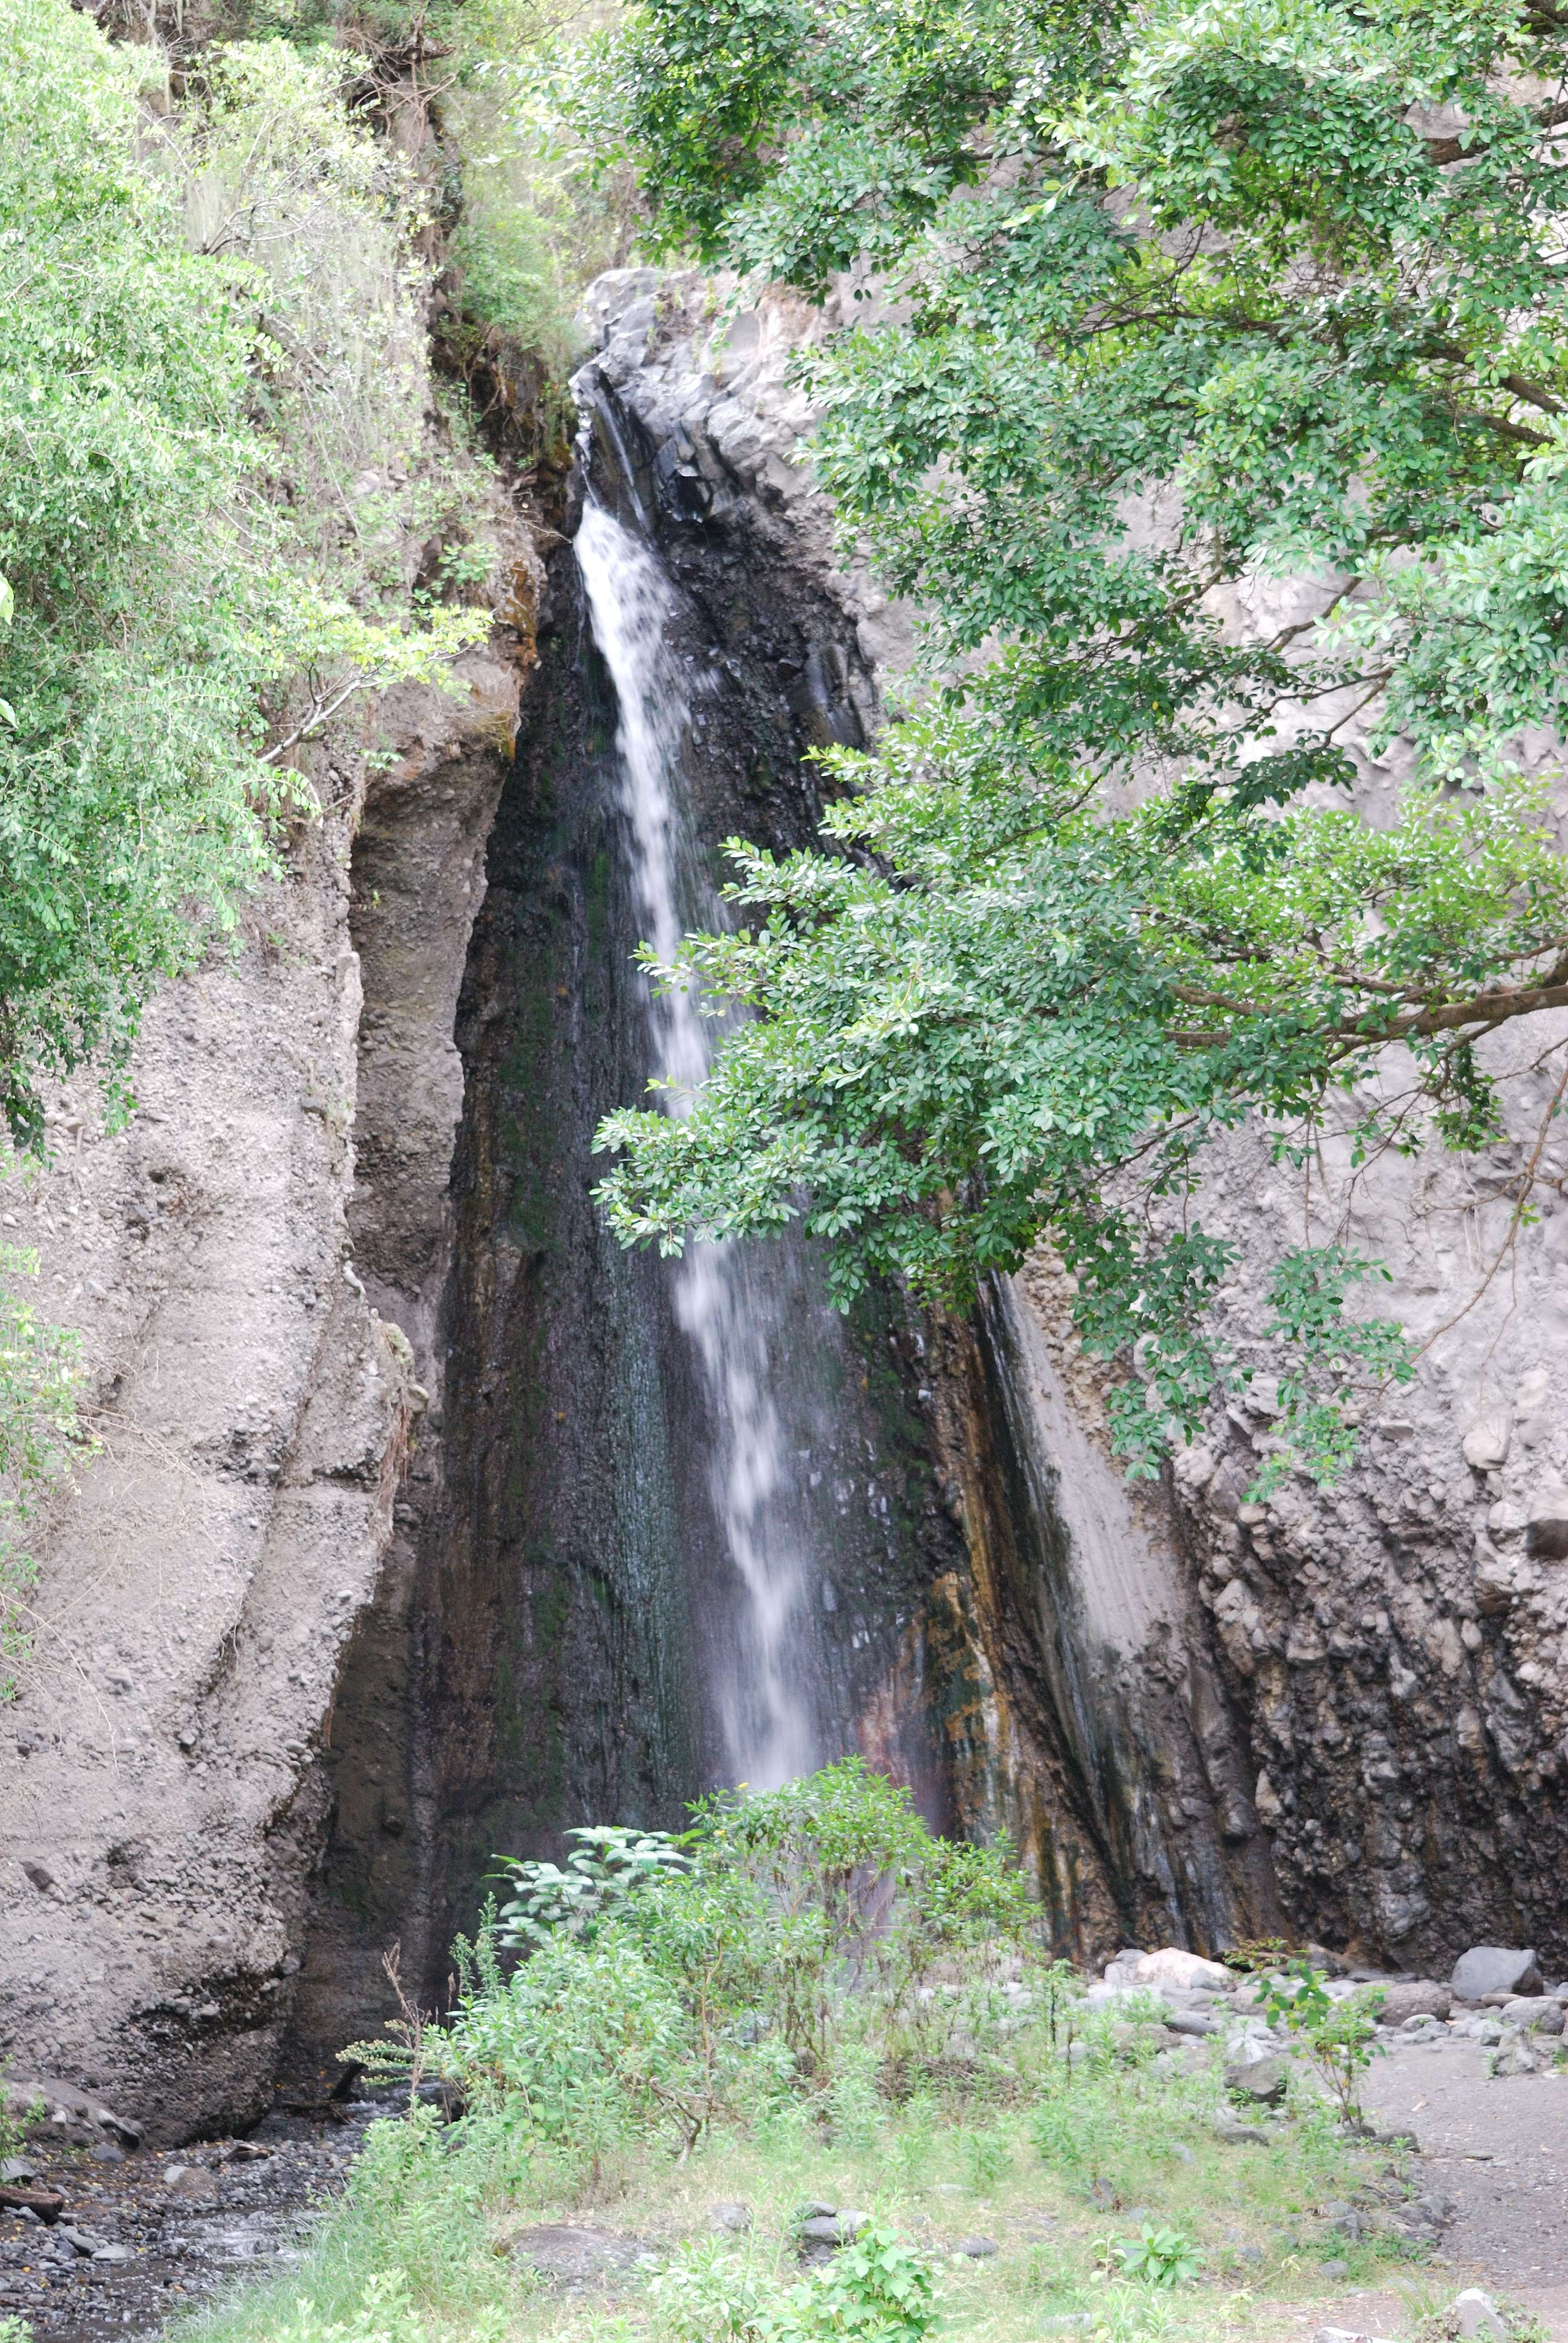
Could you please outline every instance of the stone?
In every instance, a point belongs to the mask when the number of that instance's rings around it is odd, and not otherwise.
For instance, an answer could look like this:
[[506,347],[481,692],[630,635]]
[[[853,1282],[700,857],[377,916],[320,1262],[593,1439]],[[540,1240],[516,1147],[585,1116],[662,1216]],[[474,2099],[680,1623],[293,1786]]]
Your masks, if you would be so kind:
[[1563,2005],[1553,1996],[1543,1996],[1513,1997],[1504,2005],[1502,2014],[1505,2022],[1543,2034],[1556,2036],[1564,2032],[1564,2015]]
[[1471,1427],[1464,1436],[1462,1445],[1465,1462],[1475,1471],[1498,1470],[1505,1463],[1510,1447],[1511,1413],[1507,1408],[1497,1408],[1483,1413]]
[[1043,2321],[1039,2331],[1044,2336],[1084,2334],[1091,2332],[1093,2323],[1092,2315],[1088,2310],[1057,2315]]
[[814,2211],[799,2225],[798,2234],[804,2246],[836,2249],[852,2241],[865,2226],[869,2216],[855,2207]]
[[1568,1559],[1568,1488],[1554,1483],[1536,1492],[1529,1502],[1526,1513],[1525,1538],[1527,1551],[1538,1559]]
[[1229,1989],[1237,1982],[1233,1974],[1223,1966],[1188,1951],[1169,1947],[1141,1956],[1132,1973],[1134,1983],[1142,1986],[1170,1985],[1184,1991],[1205,1986],[1217,1991]]
[[174,2164],[166,2167],[162,2177],[164,2187],[169,2195],[192,2205],[205,2207],[216,2206],[219,2200],[217,2186],[212,2174],[196,2167]]
[[1212,2126],[1213,2136],[1224,2145],[1268,2145],[1268,2135],[1262,2130],[1237,2120],[1222,2117],[1216,2119]]
[[1348,2261],[1340,2258],[1332,2258],[1322,2262],[1319,2266],[1320,2274],[1326,2278],[1336,2279],[1347,2276],[1351,2267]]
[[1286,2097],[1289,2063],[1281,2056],[1266,2056],[1227,2065],[1224,2071],[1226,2088],[1235,2094],[1264,2106],[1279,2106]]
[[1315,2331],[1312,2343],[1392,2343],[1390,2338],[1378,2337],[1366,2329],[1351,2330],[1324,2327]]
[[113,2142],[99,2142],[89,2152],[90,2159],[100,2164],[115,2165],[123,2164],[126,2160],[126,2151]]
[[742,2234],[749,2230],[752,2217],[749,2207],[741,2201],[725,2200],[711,2205],[709,2209],[709,2227],[717,2233]]
[[1219,2030],[1216,2019],[1196,2010],[1176,2010],[1171,2013],[1165,2022],[1167,2028],[1175,2035],[1194,2037],[1208,2037]]
[[530,2264],[542,2277],[566,2287],[578,2287],[612,2278],[632,2267],[652,2250],[640,2240],[591,2227],[562,2224],[529,2225],[510,2233],[506,2241],[512,2258]]
[[1432,1980],[1418,1980],[1411,1983],[1392,1985],[1383,1989],[1383,1998],[1378,2014],[1380,2023],[1390,2026],[1402,2026],[1417,2017],[1429,2016],[1445,2020],[1452,2012],[1453,1995],[1449,1986]]
[[46,2075],[0,2077],[0,2097],[8,2100],[13,2117],[30,2116],[29,2127],[40,2139],[69,2146],[90,2147],[107,2137],[128,2148],[137,2147],[143,2136],[141,2125],[120,2116],[85,2092],[58,2077]]
[[88,2258],[94,2257],[107,2241],[70,2225],[60,2224],[55,2233],[57,2239],[62,2240],[78,2256]]
[[25,2156],[11,2156],[0,2161],[0,2183],[26,2183],[35,2181],[38,2176],[36,2168]]
[[1452,1994],[1461,1999],[1477,2003],[1491,1994],[1533,1995],[1541,1991],[1542,1978],[1534,1951],[1483,1946],[1469,1948],[1456,1962],[1452,1979]]
[[960,2240],[952,2247],[951,2251],[955,2256],[975,2260],[988,2259],[997,2256],[1000,2247],[995,2240],[983,2237],[970,2237]]
[[134,2248],[123,2244],[111,2242],[97,2247],[93,2252],[92,2258],[95,2264],[122,2264],[130,2262],[135,2259]]
[[1539,2073],[1546,2060],[1530,2034],[1510,2029],[1488,2058],[1488,2073],[1497,2079]]
[[1459,2295],[1452,2305],[1456,2334],[1462,2343],[1474,2343],[1474,2338],[1484,2338],[1484,2343],[1508,2343],[1508,2330],[1492,2299],[1480,2288],[1469,2288]]

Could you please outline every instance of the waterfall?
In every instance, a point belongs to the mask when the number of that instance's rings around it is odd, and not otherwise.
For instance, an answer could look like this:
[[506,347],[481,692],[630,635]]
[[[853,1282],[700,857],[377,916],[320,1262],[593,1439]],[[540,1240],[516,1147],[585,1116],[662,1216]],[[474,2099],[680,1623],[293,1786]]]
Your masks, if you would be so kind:
[[[811,1449],[811,1427],[784,1422],[779,1369],[794,1335],[806,1334],[799,1309],[798,1247],[785,1240],[766,1245],[695,1243],[670,1267],[676,1320],[694,1347],[711,1422],[710,1489],[742,1596],[741,1616],[724,1679],[714,1688],[732,1777],[769,1788],[810,1770],[822,1755],[819,1725],[808,1696],[811,1538],[799,1468]],[[702,679],[692,679],[669,643],[676,594],[651,548],[590,498],[575,543],[594,636],[618,701],[618,750],[633,885],[644,937],[665,962],[676,957],[683,932],[720,922],[723,909],[702,867],[681,767]],[[716,1025],[689,989],[656,995],[648,989],[647,1006],[651,1060],[673,1089],[664,1094],[668,1110],[678,1114],[709,1069]]]

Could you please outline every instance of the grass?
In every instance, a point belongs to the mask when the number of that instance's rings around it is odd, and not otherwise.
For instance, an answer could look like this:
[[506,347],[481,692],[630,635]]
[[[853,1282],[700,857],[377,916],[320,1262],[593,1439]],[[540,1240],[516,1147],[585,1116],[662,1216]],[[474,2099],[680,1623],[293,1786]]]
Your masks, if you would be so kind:
[[[1386,2153],[1349,2143],[1303,2085],[1262,2146],[1221,2143],[1211,2127],[1224,2097],[1217,2057],[1192,2072],[1163,2073],[1139,2060],[1072,2075],[1049,2094],[1010,2107],[956,2089],[930,2091],[895,2109],[869,2102],[843,2111],[832,2135],[803,2102],[787,2099],[760,2121],[712,2134],[683,2162],[627,2149],[605,2157],[592,2180],[568,2188],[517,2185],[503,2133],[481,2121],[446,2135],[428,2116],[377,2126],[347,2199],[327,2214],[302,2259],[279,2279],[241,2291],[178,2328],[179,2343],[327,2343],[335,2328],[358,2343],[608,2343],[611,2338],[673,2343],[745,2331],[701,2322],[704,2303],[741,2295],[772,2298],[798,2275],[793,2226],[807,2199],[868,2208],[913,2243],[939,2276],[942,2334],[973,2343],[1035,2343],[1050,2319],[1089,2314],[1091,2337],[1193,2343],[1274,2333],[1277,2315],[1400,2275],[1415,2278],[1412,2249],[1392,2239],[1344,2241],[1313,2211],[1387,2167]],[[685,2285],[633,2284],[602,2300],[559,2294],[532,2279],[507,2254],[507,2234],[532,2221],[586,2221],[644,2241]],[[1117,2279],[1116,2245],[1136,2240],[1145,2222],[1178,2230],[1198,2247],[1202,2276],[1173,2289]],[[726,2199],[748,2204],[753,2227],[742,2237],[714,2237],[709,2207]],[[996,2241],[994,2258],[957,2258],[950,2247],[975,2235]],[[1331,2254],[1350,2267],[1329,2279],[1321,2266]]]
[[[447,2020],[432,2026],[406,2002],[382,2043],[357,2046],[374,2076],[439,2074],[466,2109],[450,2126],[427,2104],[372,2126],[343,2202],[327,2210],[292,2269],[200,2312],[176,2329],[176,2343],[1030,2343],[1055,2331],[1106,2343],[1261,2343],[1347,2289],[1419,2270],[1425,2249],[1381,2231],[1351,2242],[1326,2214],[1331,2203],[1398,2201],[1404,2184],[1384,2151],[1346,2132],[1304,2062],[1291,2059],[1285,2107],[1239,2138],[1224,2079],[1226,2032],[1177,2044],[1151,1996],[1090,2006],[1079,1978],[1050,1956],[1010,1846],[963,1847],[932,1838],[904,1793],[851,1760],[778,1791],[701,1802],[680,1842],[581,1831],[568,1866],[515,1865],[518,1896],[456,1954],[461,1987]],[[632,2242],[642,2257],[602,2290],[562,2291],[520,2257],[520,2231],[555,2222],[588,2223]],[[866,2217],[851,2246],[803,2275],[798,2227],[812,2202]],[[744,2204],[749,2227],[716,2235],[713,2207]]]

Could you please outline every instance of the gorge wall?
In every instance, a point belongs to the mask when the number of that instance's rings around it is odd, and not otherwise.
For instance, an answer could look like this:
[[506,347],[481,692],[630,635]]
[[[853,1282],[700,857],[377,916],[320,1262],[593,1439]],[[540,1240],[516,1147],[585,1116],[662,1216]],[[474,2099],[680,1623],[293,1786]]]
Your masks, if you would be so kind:
[[[1133,1496],[1108,1460],[1100,1380],[1076,1347],[1067,1291],[1044,1255],[992,1298],[972,1333],[938,1329],[934,1439],[966,1547],[959,1627],[974,1725],[953,1735],[966,1818],[1011,1817],[1055,1900],[1064,1932],[1164,1929],[1214,1943],[1246,1927],[1286,1926],[1369,1958],[1436,1966],[1477,1936],[1533,1942],[1560,1964],[1568,1955],[1560,1778],[1568,1755],[1568,1143],[1553,1114],[1566,1020],[1558,1016],[1490,1043],[1519,1136],[1477,1162],[1428,1151],[1359,1168],[1332,1139],[1293,1181],[1253,1133],[1215,1149],[1205,1222],[1238,1244],[1224,1327],[1255,1379],[1151,1495]],[[879,682],[908,662],[910,625],[854,559],[837,553],[799,443],[810,415],[789,377],[790,354],[822,321],[774,296],[716,333],[707,287],[629,275],[601,289],[602,367],[659,448],[670,537],[741,501],[819,568]],[[1372,1408],[1359,1459],[1342,1488],[1326,1496],[1295,1475],[1266,1507],[1246,1500],[1271,1439],[1278,1363],[1259,1334],[1262,1261],[1311,1229],[1387,1262],[1392,1282],[1369,1297],[1422,1344],[1415,1380]],[[1221,615],[1236,629],[1284,624],[1328,586],[1264,587]],[[1374,822],[1401,775],[1398,751],[1373,758],[1363,724],[1340,733],[1358,766],[1361,801]],[[1548,767],[1552,743],[1525,744]]]
[[[43,1309],[84,1330],[100,1447],[35,1538],[35,1652],[0,1722],[0,2055],[95,2091],[168,2139],[254,2117],[281,2063],[319,2059],[381,2022],[387,1945],[429,1996],[497,1849],[545,1853],[579,1819],[674,1822],[691,1791],[726,1776],[719,1681],[746,1627],[711,1482],[712,1410],[665,1265],[611,1242],[592,1203],[594,1128],[651,1070],[611,689],[585,611],[566,508],[500,513],[506,586],[491,645],[461,663],[461,696],[407,689],[377,712],[386,756],[316,756],[323,818],[292,840],[287,877],[251,915],[241,952],[166,992],[146,1022],[129,1128],[109,1131],[87,1090],[57,1103],[51,1169],[5,1192],[6,1232],[44,1254]],[[1375,1421],[1346,1488],[1325,1499],[1292,1480],[1266,1508],[1245,1496],[1270,1435],[1271,1387],[1245,1268],[1302,1210],[1256,1141],[1217,1161],[1211,1210],[1242,1246],[1232,1329],[1259,1377],[1157,1491],[1131,1493],[1107,1453],[1098,1378],[1076,1350],[1062,1282],[1043,1256],[990,1294],[971,1327],[914,1316],[891,1294],[842,1326],[801,1255],[779,1384],[810,1430],[796,1457],[817,1565],[801,1632],[824,1741],[898,1772],[940,1825],[1019,1835],[1067,1951],[1289,1931],[1407,1966],[1439,1963],[1475,1937],[1523,1940],[1568,1963],[1560,1768],[1568,1751],[1568,1322],[1561,1184],[1537,1226],[1514,1222],[1515,1183],[1534,1136],[1484,1164],[1382,1163],[1358,1182],[1328,1151],[1316,1207],[1393,1268],[1391,1309],[1424,1335],[1480,1292]],[[709,866],[731,830],[787,847],[809,838],[819,810],[807,746],[866,737],[910,649],[910,620],[838,549],[798,443],[809,420],[787,360],[815,318],[785,298],[714,327],[706,287],[629,270],[593,288],[590,485],[657,547],[677,603],[673,651],[693,679],[680,769]]]

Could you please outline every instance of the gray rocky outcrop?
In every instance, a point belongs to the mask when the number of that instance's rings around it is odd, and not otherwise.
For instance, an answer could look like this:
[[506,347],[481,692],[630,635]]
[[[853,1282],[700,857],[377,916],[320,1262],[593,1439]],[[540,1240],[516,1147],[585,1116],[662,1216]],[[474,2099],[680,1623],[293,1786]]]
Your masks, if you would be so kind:
[[[0,1709],[0,2052],[22,2077],[44,2069],[166,2141],[246,2121],[265,2107],[298,1987],[307,1894],[329,1818],[327,1769],[340,1670],[357,1624],[384,1595],[400,1490],[435,1374],[418,1308],[379,1275],[371,1188],[389,1189],[388,1214],[442,1184],[457,1114],[450,1026],[468,930],[483,888],[483,842],[510,750],[527,642],[509,623],[460,660],[452,692],[409,685],[384,700],[357,744],[306,754],[321,818],[296,826],[282,879],[244,909],[238,942],[152,1002],[132,1066],[135,1110],[116,1128],[85,1082],[55,1103],[46,1172],[0,1191],[7,1239],[38,1248],[41,1313],[82,1330],[95,1449],[31,1540],[39,1567],[17,1699]],[[377,853],[380,909],[356,899],[356,834],[423,838],[418,889],[399,898],[393,845]],[[423,972],[396,1005],[367,994],[365,919],[382,934],[403,918],[401,976]],[[498,508],[515,590],[533,560],[524,533]],[[434,919],[441,932],[430,952],[414,932]]]

